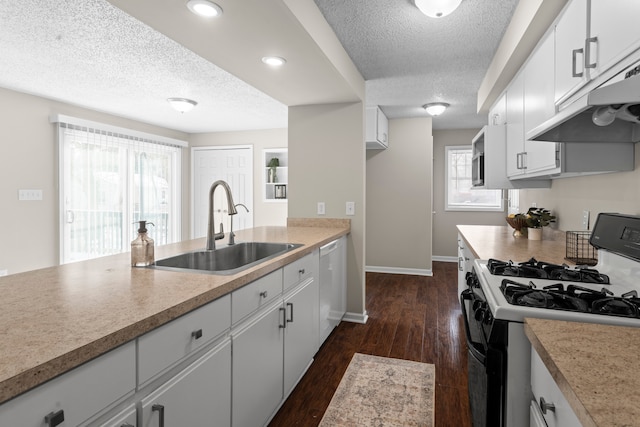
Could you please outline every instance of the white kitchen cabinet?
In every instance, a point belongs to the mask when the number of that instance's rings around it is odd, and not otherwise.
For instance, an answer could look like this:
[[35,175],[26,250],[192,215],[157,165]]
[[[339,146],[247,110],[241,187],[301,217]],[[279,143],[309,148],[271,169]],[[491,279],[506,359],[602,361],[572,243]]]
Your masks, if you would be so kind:
[[282,331],[285,326],[285,309],[280,300],[268,306],[262,310],[239,329],[232,332],[233,359],[232,370],[232,422],[234,427],[253,427],[263,426],[269,419],[277,408],[283,398],[283,348],[284,336]]
[[135,404],[131,404],[114,416],[105,422],[97,424],[101,427],[137,427],[137,412]]
[[284,298],[284,303],[286,318],[284,333],[284,396],[287,397],[307,369],[318,349],[319,345],[318,337],[319,333],[319,292],[318,281],[312,277],[303,282]]
[[507,175],[510,179],[524,174],[526,170],[524,160],[525,152],[524,141],[524,73],[519,73],[511,82],[506,92],[506,113],[507,117],[506,134],[506,161]]
[[[530,409],[530,419],[535,421],[539,424],[532,424],[533,426],[538,425],[543,425],[549,427],[581,427],[581,424],[568,402],[558,387],[553,378],[536,351],[532,347],[531,354],[531,383],[533,398]],[[540,417],[544,418],[545,424],[541,424]],[[549,405],[553,405],[553,410]]]
[[234,291],[231,295],[232,317],[232,324],[235,325],[240,321],[268,304],[281,298],[283,285],[283,270],[279,269],[252,282]]
[[319,323],[319,346],[325,341],[332,331],[341,321],[346,311],[346,237],[343,237],[327,244],[320,248],[320,264],[318,277],[319,283],[319,314],[320,318]]
[[[590,0],[590,27],[589,31],[590,39],[588,43],[591,53],[591,63],[592,67],[590,77],[594,78],[608,70],[640,47],[640,26],[637,21],[640,16],[640,3],[636,0]],[[576,0],[573,2],[581,3]]]
[[[263,174],[264,202],[286,202],[287,198],[288,178],[288,148],[271,148],[263,150],[263,165],[264,167]],[[276,166],[269,166],[275,163],[279,164]]]
[[555,25],[555,93],[554,97],[557,104],[561,103],[574,93],[588,81],[588,71],[585,67],[585,42],[588,37],[587,19],[588,15],[588,0],[573,0],[567,5]]
[[[0,426],[41,427],[49,425],[58,425],[62,427],[77,426],[106,409],[132,395],[135,389],[135,342],[130,342],[111,351],[7,402],[0,405]],[[48,415],[64,418],[64,422],[47,424],[44,420]]]
[[385,149],[389,147],[388,132],[388,120],[379,107],[375,106],[376,107],[366,107],[365,118],[365,131],[366,149]]
[[230,329],[231,323],[231,295],[226,295],[147,333],[138,338],[138,383],[141,388],[161,373],[176,365],[183,359],[197,350],[212,342]]
[[222,342],[160,387],[141,401],[141,427],[174,426],[231,426],[231,343],[229,338],[225,338]]
[[473,267],[473,263],[475,259],[475,257],[466,243],[461,234],[458,234],[457,242],[458,250],[458,296],[467,288],[466,277],[467,273],[470,273]]

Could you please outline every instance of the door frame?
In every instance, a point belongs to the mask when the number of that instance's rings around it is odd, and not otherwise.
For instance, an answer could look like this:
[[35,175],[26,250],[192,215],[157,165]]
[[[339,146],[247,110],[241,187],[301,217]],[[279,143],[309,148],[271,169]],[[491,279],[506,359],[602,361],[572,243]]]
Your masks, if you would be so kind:
[[[250,144],[245,144],[243,145],[225,145],[203,146],[191,147],[190,170],[190,232],[190,238],[193,239],[195,234],[195,199],[194,201],[195,193],[195,153],[198,151],[241,149],[248,149],[251,157],[251,187],[252,199],[255,205],[255,180],[254,173],[255,175],[254,147]],[[256,209],[254,205],[252,211]],[[254,217],[253,216],[253,212],[249,213]]]

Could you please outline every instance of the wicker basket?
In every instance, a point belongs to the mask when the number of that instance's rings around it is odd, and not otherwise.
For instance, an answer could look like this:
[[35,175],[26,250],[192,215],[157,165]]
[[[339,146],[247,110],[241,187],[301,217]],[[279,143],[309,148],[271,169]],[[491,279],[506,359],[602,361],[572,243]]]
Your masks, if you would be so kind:
[[589,241],[590,235],[590,231],[568,231],[566,234],[566,254],[565,259],[573,262],[578,265],[587,265],[592,266],[597,264],[597,249],[591,245]]

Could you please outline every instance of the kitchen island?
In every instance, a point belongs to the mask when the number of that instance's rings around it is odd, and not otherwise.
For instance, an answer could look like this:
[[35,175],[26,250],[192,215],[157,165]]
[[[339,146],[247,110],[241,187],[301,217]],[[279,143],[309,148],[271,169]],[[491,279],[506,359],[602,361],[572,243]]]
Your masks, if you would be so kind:
[[640,408],[637,403],[640,396],[640,372],[636,367],[640,345],[640,328],[528,318],[525,321],[525,333],[579,420],[584,427],[617,427],[638,425],[640,418]]
[[[303,257],[323,245],[350,232],[350,220],[319,220],[290,219],[287,227],[262,227],[236,232],[236,242],[248,241],[298,243],[303,246],[232,275],[186,273],[147,268],[131,268],[130,254],[126,253],[1,277],[2,308],[0,314],[3,342],[0,352],[0,403],[10,399],[179,317]],[[185,252],[204,249],[205,238],[156,247],[156,260]]]

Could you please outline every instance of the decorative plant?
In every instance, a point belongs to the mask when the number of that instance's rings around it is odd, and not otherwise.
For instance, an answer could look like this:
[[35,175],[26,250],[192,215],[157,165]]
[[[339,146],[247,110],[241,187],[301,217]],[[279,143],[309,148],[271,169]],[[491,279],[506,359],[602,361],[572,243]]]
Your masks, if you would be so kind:
[[269,182],[275,183],[277,179],[277,174],[276,176],[277,169],[276,169],[279,165],[279,159],[275,157],[271,158],[267,166],[269,169]]
[[525,218],[526,223],[528,228],[541,228],[549,225],[551,223],[556,221],[556,217],[551,214],[549,210],[542,208],[530,207],[526,214],[517,214],[516,217],[520,216]]

